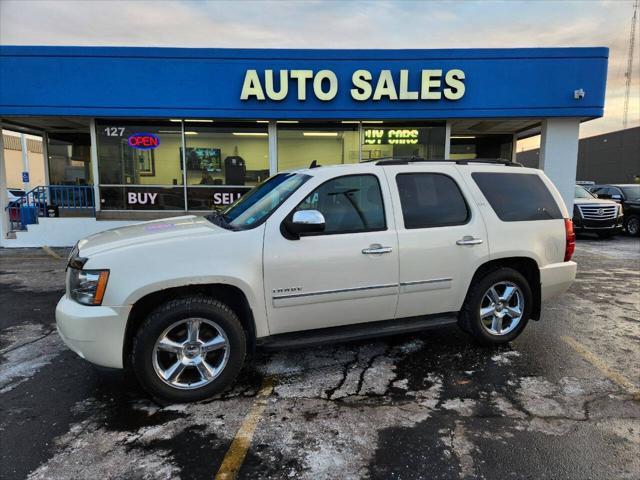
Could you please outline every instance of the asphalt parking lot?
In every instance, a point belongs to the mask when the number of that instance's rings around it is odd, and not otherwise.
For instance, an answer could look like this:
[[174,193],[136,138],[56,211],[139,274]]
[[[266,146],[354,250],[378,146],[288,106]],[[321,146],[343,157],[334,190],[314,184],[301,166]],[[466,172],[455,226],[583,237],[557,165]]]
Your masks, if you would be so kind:
[[[257,354],[253,365],[246,368],[235,388],[215,399],[197,404],[162,407],[149,400],[132,380],[115,371],[98,371],[65,348],[55,332],[53,309],[63,290],[64,261],[39,250],[0,250],[0,479],[188,478],[221,478],[239,468],[238,478],[372,479],[559,478],[592,479],[640,479],[640,239],[621,236],[609,240],[579,239],[575,258],[579,263],[579,277],[568,294],[545,305],[541,322],[531,322],[523,334],[507,348],[491,349],[476,346],[456,328],[348,344]],[[252,438],[241,436],[256,427]]]

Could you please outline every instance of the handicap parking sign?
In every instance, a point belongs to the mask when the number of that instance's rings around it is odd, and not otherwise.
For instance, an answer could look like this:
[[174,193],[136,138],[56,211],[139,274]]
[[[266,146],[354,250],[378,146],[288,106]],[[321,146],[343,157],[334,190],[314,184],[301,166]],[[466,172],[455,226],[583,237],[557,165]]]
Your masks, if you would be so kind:
[[22,174],[22,179],[23,183],[28,183],[29,181],[29,172],[23,171]]

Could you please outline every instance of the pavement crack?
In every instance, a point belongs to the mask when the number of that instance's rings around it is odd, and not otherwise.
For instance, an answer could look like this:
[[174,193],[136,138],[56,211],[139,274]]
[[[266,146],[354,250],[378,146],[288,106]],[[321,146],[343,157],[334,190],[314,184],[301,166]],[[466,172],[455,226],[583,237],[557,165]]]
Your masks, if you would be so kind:
[[46,333],[36,338],[31,340],[12,347],[0,350],[0,355],[4,355],[10,353],[14,351],[42,340],[50,335],[56,331],[56,328],[50,330]]
[[349,370],[359,363],[359,356],[360,358],[359,350],[354,351],[354,357],[351,361],[344,364],[342,371],[342,377],[339,381],[335,387],[325,390],[326,395],[328,400],[332,400],[332,396],[339,390],[342,388],[346,381],[348,376]]
[[[377,354],[371,356],[366,365],[362,370],[359,375],[357,387],[354,395],[360,395],[362,387],[363,387],[366,373],[370,370],[377,359],[387,356],[390,352],[390,348],[391,347],[387,346],[384,351],[384,352]],[[388,390],[388,385],[386,390]]]

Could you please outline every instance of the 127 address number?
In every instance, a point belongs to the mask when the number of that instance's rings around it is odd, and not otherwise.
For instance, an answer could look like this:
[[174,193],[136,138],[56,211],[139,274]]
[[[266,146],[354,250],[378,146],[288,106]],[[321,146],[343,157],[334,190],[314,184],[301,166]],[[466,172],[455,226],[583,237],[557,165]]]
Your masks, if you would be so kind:
[[125,127],[107,127],[103,130],[107,136],[116,137],[120,137],[124,135]]

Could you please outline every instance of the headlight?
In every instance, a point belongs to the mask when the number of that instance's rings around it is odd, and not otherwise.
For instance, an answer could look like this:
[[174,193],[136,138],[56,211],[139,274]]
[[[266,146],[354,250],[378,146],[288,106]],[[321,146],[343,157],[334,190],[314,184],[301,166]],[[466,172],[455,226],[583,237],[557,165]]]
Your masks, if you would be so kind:
[[80,270],[71,268],[69,275],[69,297],[81,304],[96,306],[101,305],[106,288],[109,275],[109,270]]

